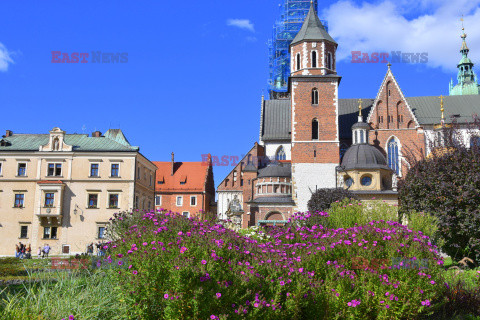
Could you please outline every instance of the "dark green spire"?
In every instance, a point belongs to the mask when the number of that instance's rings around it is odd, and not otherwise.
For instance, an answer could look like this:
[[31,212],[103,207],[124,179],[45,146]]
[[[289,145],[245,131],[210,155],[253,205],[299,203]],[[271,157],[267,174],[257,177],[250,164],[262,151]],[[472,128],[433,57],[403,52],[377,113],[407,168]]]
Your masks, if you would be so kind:
[[317,15],[312,1],[307,17],[306,17],[301,29],[296,36],[290,45],[294,45],[302,41],[315,40],[325,40],[337,44],[334,40],[328,33],[325,29]]
[[468,57],[469,50],[465,40],[467,36],[464,30],[463,23],[463,17],[462,20],[462,45],[460,51],[462,58],[457,66],[458,70],[457,78],[458,84],[454,87],[452,81],[450,82],[449,95],[463,95],[480,94],[480,87],[477,82],[477,78],[475,73],[473,69],[474,64]]

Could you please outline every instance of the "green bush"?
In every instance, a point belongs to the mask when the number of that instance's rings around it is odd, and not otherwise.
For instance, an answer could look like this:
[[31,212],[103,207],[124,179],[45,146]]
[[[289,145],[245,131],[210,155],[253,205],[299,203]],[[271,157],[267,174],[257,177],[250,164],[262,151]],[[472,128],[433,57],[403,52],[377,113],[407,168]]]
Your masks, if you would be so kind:
[[444,241],[439,233],[438,222],[438,218],[433,215],[427,213],[411,211],[406,216],[407,223],[410,228],[414,230],[419,231],[430,238],[432,242],[436,244],[440,248],[444,246]]
[[351,192],[345,189],[341,188],[324,188],[320,189],[317,189],[315,193],[313,193],[310,199],[307,204],[309,212],[325,211],[329,208],[331,204],[336,202],[341,201],[346,198],[351,199],[357,199],[357,197]]
[[[405,214],[411,211],[424,212],[434,215],[437,219],[439,233],[444,240],[443,250],[455,260],[468,257],[480,263],[480,151],[477,146],[469,149],[457,144],[457,140],[451,139],[452,143],[441,152],[436,148],[429,159],[419,161],[412,166],[400,188],[399,196],[401,205],[401,212]],[[453,133],[445,132],[446,137],[453,137]]]
[[329,215],[326,219],[326,227],[331,228],[350,228],[359,225],[365,225],[372,221],[393,221],[398,222],[398,207],[382,202],[377,201],[365,202],[352,201],[351,199],[345,199],[341,201],[334,202],[327,211]]
[[[264,230],[266,238],[260,241],[254,238],[241,236],[237,233],[222,226],[187,218],[171,213],[148,213],[132,221],[131,229],[111,245],[111,264],[119,263],[114,259],[126,259],[129,268],[116,275],[118,285],[115,290],[121,300],[128,303],[128,317],[134,319],[363,319],[415,318],[430,311],[430,307],[421,303],[433,304],[443,300],[442,262],[433,246],[427,243],[423,235],[395,222],[376,221],[350,228],[327,229],[317,223],[308,228],[292,220],[287,227],[271,227]],[[410,263],[426,260],[429,270],[420,270],[413,266],[400,265],[401,258]],[[302,221],[325,213],[297,213],[294,220]],[[372,210],[371,215],[388,212],[386,207],[379,211]]]

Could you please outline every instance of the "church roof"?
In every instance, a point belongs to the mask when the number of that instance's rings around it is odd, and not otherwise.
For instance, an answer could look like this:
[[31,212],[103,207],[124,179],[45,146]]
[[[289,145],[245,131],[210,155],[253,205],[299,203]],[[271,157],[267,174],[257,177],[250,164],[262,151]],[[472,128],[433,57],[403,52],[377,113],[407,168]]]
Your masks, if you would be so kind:
[[[291,140],[291,108],[289,99],[280,99],[276,100],[264,100],[264,106],[263,123],[261,124],[262,136],[262,141]],[[466,123],[472,121],[472,115],[476,114],[480,115],[480,95],[465,95],[461,96],[444,96],[445,114],[445,118],[449,121],[453,115],[458,123]],[[440,100],[438,96],[422,96],[420,97],[406,97],[407,102],[411,107],[420,125],[431,125],[438,124],[441,118],[440,105]],[[353,99],[338,99],[339,115],[339,134],[341,139],[350,139],[352,135],[351,127],[358,121],[358,98]],[[365,120],[371,110],[374,100],[362,98],[362,114]]]
[[[480,115],[480,95],[458,95],[454,96],[444,96],[445,118],[448,122],[453,116],[458,123],[472,122],[472,115],[476,114]],[[412,97],[406,98],[414,113],[417,119],[421,125],[429,125],[438,124],[441,117],[440,104],[440,100],[438,96],[423,96],[419,97]]]
[[[262,136],[262,141],[291,140],[291,104],[289,99],[279,99],[275,100],[264,100],[263,123],[261,124]],[[351,127],[358,121],[358,99],[339,99],[339,124],[340,138],[351,138]],[[362,114],[364,118],[366,118],[371,108],[374,99],[362,99]]]
[[263,113],[264,111],[263,119],[263,123],[261,124],[262,136],[262,141],[275,140],[291,140],[291,104],[289,99],[276,99],[274,100],[265,100],[264,103]]
[[295,44],[303,41],[314,40],[326,40],[336,44],[335,40],[331,37],[325,29],[317,15],[314,6],[312,2],[307,16],[300,30],[292,42],[291,46]]

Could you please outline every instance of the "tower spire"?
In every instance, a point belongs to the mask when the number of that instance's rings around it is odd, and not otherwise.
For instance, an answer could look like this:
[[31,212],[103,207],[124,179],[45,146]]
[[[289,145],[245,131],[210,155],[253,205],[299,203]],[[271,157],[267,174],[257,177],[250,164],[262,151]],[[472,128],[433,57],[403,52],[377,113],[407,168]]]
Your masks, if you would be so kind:
[[358,122],[363,122],[362,109],[362,99],[359,99],[358,102],[359,103],[359,107],[358,107],[359,109]]
[[444,106],[443,95],[441,95],[440,98],[440,103],[441,109],[440,107],[441,113],[441,125],[443,126],[445,123],[444,110]]
[[480,94],[480,87],[477,81],[476,73],[472,70],[474,65],[468,56],[469,49],[466,43],[466,39],[467,35],[465,31],[463,14],[460,20],[462,24],[462,32],[460,36],[462,43],[461,47],[460,52],[462,56],[460,61],[457,66],[458,70],[457,77],[458,85],[453,86],[452,82],[449,86],[449,95],[461,95]]

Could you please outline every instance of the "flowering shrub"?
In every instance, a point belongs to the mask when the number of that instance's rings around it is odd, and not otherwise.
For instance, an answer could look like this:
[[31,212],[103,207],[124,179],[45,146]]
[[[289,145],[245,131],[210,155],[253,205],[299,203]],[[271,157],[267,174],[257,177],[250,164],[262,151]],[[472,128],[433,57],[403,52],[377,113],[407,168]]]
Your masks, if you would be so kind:
[[307,204],[309,211],[313,212],[320,211],[326,211],[331,205],[331,204],[342,200],[346,198],[349,199],[356,200],[357,196],[350,191],[346,189],[340,188],[322,188],[316,190],[312,195],[310,199]]
[[[115,271],[119,299],[131,307],[127,311],[131,318],[172,319],[227,319],[255,318],[274,319],[375,319],[414,318],[429,311],[435,303],[442,301],[444,287],[441,269],[443,260],[439,257],[435,246],[430,243],[428,237],[396,222],[372,221],[364,225],[350,228],[329,229],[318,223],[310,226],[294,225],[292,221],[306,221],[313,217],[327,217],[327,213],[295,214],[288,226],[267,228],[265,240],[245,237],[220,225],[185,217],[169,212],[140,214],[136,212],[119,221],[122,226],[129,220],[130,227],[114,242],[108,244],[110,254],[106,260],[123,259],[129,268]],[[411,259],[429,259],[428,269],[404,268],[400,265],[392,265],[371,263],[360,268],[354,266],[357,257],[372,261],[393,261],[399,257]],[[111,224],[117,224],[117,217]]]

